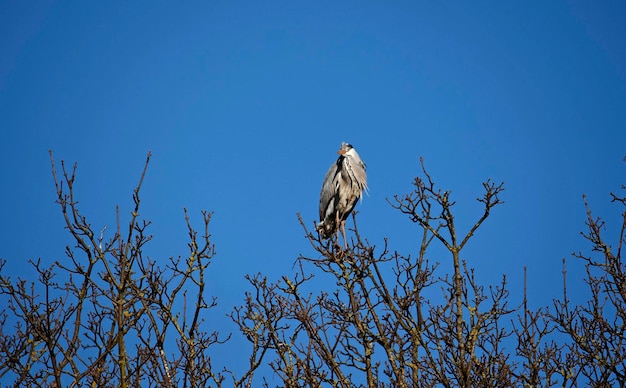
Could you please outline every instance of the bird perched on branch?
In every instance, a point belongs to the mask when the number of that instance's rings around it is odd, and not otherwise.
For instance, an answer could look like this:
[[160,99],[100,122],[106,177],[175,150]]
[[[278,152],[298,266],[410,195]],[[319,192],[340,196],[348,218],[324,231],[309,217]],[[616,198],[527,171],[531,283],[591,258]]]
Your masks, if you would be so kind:
[[329,238],[341,229],[344,240],[344,247],[347,243],[345,229],[345,221],[354,208],[357,202],[362,196],[363,191],[367,191],[366,166],[352,145],[344,142],[338,152],[339,158],[329,169],[324,179],[320,195],[319,211],[320,221],[315,227],[323,239]]

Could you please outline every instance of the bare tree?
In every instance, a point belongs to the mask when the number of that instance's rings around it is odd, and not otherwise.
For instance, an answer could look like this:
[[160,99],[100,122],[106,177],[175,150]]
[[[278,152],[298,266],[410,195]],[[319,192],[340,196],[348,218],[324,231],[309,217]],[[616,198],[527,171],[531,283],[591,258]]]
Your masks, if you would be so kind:
[[622,260],[622,249],[626,236],[626,199],[611,192],[612,202],[621,206],[621,226],[613,247],[603,234],[606,229],[604,221],[598,217],[593,216],[585,196],[583,196],[587,217],[586,221],[587,231],[580,234],[591,243],[591,255],[580,252],[572,254],[584,262],[587,276],[585,280],[591,297],[586,303],[574,306],[568,298],[564,260],[564,292],[562,300],[556,300],[549,316],[556,323],[558,330],[566,335],[568,339],[567,345],[568,357],[572,362],[564,368],[564,379],[572,381],[572,387],[581,376],[592,386],[599,387],[626,386],[626,267]]
[[553,337],[557,328],[555,323],[549,315],[549,309],[543,307],[534,312],[528,308],[527,293],[526,267],[524,267],[524,291],[522,312],[518,315],[512,324],[515,336],[517,340],[516,355],[522,366],[515,371],[516,378],[523,387],[537,387],[566,386],[573,381],[569,372],[578,366],[566,351],[563,341],[558,341]]
[[151,156],[149,152],[139,182],[133,193],[133,208],[130,222],[124,231],[118,217],[116,230],[111,238],[104,239],[106,228],[97,234],[78,207],[78,202],[74,195],[76,165],[69,171],[61,161],[61,176],[57,172],[53,157],[50,153],[57,198],[67,228],[76,245],[66,248],[67,258],[46,267],[39,260],[32,263],[39,276],[37,282],[0,276],[0,292],[8,301],[2,312],[0,343],[0,377],[14,376],[16,386],[145,386],[203,386],[211,381],[219,386],[224,377],[214,371],[208,351],[211,346],[226,339],[207,329],[204,320],[208,311],[215,305],[215,299],[205,298],[205,273],[215,253],[208,229],[212,213],[203,212],[203,235],[197,236],[185,209],[185,218],[189,232],[188,253],[185,257],[169,258],[163,267],[155,260],[144,255],[144,246],[153,238],[146,233],[150,222],[140,219],[140,190]]
[[[390,251],[386,240],[379,252],[359,234],[354,216],[354,238],[346,249],[309,232],[301,219],[307,237],[319,258],[301,256],[297,263],[298,271],[293,278],[285,276],[279,281],[271,284],[261,275],[249,278],[253,290],[247,294],[247,303],[236,310],[232,317],[251,341],[255,349],[272,349],[274,357],[269,363],[285,386],[318,386],[322,384],[344,387],[359,385],[376,386],[503,386],[515,383],[511,360],[501,347],[502,340],[511,334],[501,319],[515,310],[508,306],[505,278],[496,286],[486,289],[477,283],[473,271],[460,258],[460,253],[500,200],[503,185],[485,181],[483,196],[478,199],[483,208],[475,224],[462,235],[456,230],[449,191],[438,190],[422,163],[423,178],[415,178],[413,192],[403,196],[396,196],[390,203],[417,224],[421,230],[418,255],[413,257]],[[434,241],[441,243],[449,252],[454,270],[452,276],[436,276],[438,264],[429,262],[427,250]],[[329,276],[337,286],[336,290],[314,293],[314,276]],[[425,297],[425,290],[441,288],[441,298],[431,300]],[[316,272],[307,273],[308,264],[312,265]]]
[[581,235],[591,243],[591,255],[580,252],[573,255],[585,264],[590,300],[579,306],[568,300],[565,262],[563,268],[563,299],[535,311],[527,307],[525,269],[523,301],[512,306],[505,276],[492,285],[480,285],[470,264],[460,258],[466,246],[498,205],[504,186],[488,180],[483,183],[479,212],[468,230],[458,230],[450,191],[440,190],[421,162],[421,176],[414,179],[412,192],[389,199],[390,206],[407,216],[418,228],[414,254],[409,255],[391,250],[386,238],[380,247],[372,244],[360,234],[355,213],[348,246],[340,246],[336,239],[324,240],[299,219],[314,254],[299,256],[291,273],[273,281],[262,274],[246,276],[250,286],[244,301],[229,314],[235,329],[248,339],[247,364],[239,375],[227,366],[215,367],[210,356],[214,348],[231,337],[216,332],[206,320],[218,301],[206,295],[206,273],[216,254],[208,231],[212,213],[202,211],[201,228],[195,229],[185,209],[188,237],[186,254],[160,261],[147,255],[146,246],[153,237],[147,233],[151,223],[140,217],[140,191],[150,159],[149,153],[134,194],[129,223],[122,228],[118,207],[114,235],[106,239],[106,227],[97,233],[78,207],[74,189],[76,165],[68,171],[62,161],[60,175],[50,153],[58,203],[74,245],[66,247],[66,258],[45,266],[43,259],[30,262],[39,277],[35,279],[0,277],[0,380],[13,382],[13,386],[120,386],[185,387],[233,385],[237,387],[266,386],[475,387],[624,386],[626,358],[625,326],[626,271],[620,255],[626,234],[626,198],[612,194],[612,200],[621,208],[622,225],[616,242],[612,246],[605,237],[605,222],[593,216],[587,202],[587,231]]

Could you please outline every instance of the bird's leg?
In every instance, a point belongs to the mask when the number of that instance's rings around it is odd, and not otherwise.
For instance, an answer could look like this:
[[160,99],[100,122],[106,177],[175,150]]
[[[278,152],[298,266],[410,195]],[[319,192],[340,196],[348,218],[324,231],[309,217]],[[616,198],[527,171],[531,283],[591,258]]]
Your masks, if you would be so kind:
[[347,242],[345,228],[345,220],[343,220],[339,217],[339,213],[337,211],[335,214],[335,221],[336,231],[337,241],[339,238],[339,230],[341,230],[343,237],[344,245],[344,249],[347,249]]
[[341,223],[341,231],[343,236],[344,244],[344,248],[347,249],[347,240],[345,228],[345,220],[342,220]]

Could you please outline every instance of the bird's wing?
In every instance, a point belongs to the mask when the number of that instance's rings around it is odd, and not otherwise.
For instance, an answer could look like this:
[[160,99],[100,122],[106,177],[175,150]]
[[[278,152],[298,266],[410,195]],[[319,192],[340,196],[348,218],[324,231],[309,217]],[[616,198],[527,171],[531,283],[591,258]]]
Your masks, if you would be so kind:
[[329,169],[324,179],[320,195],[319,213],[320,217],[320,222],[324,220],[326,213],[331,201],[333,201],[337,191],[337,187],[336,176],[338,171],[339,165],[338,163],[334,163]]
[[367,181],[366,169],[364,163],[360,160],[359,159],[352,170],[355,176],[355,178],[361,190],[367,191],[368,190]]

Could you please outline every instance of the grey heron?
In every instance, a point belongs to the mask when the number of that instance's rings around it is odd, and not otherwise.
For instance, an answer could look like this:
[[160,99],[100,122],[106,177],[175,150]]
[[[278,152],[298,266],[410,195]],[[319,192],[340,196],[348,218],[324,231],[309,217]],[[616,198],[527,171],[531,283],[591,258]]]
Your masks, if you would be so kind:
[[362,196],[363,191],[367,191],[366,166],[352,145],[343,142],[338,152],[339,156],[337,160],[329,169],[325,176],[320,195],[319,212],[320,221],[316,227],[322,238],[326,240],[341,229],[344,240],[344,246],[347,246],[345,227],[345,221],[354,208],[357,202]]

